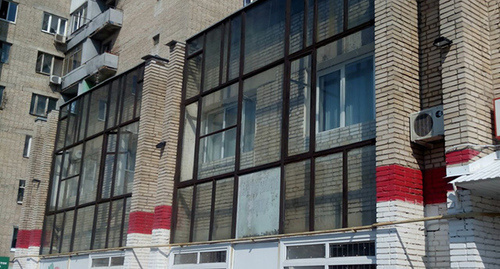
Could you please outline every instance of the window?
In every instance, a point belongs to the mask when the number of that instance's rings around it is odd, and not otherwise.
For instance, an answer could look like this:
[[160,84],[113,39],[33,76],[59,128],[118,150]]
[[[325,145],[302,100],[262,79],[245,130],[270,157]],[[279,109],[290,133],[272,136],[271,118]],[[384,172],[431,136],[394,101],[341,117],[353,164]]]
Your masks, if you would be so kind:
[[4,100],[5,102],[4,91],[5,87],[4,86],[0,86],[0,110],[4,108]]
[[13,233],[11,243],[11,251],[15,250],[17,244],[18,228],[19,227],[14,227],[13,229]]
[[87,9],[87,5],[85,4],[79,8],[71,14],[71,33],[73,33],[82,27],[82,26],[86,24]]
[[32,140],[32,136],[28,135],[26,135],[25,140],[24,148],[23,153],[23,157],[24,157],[28,158],[30,154],[31,144]]
[[22,204],[24,198],[24,194],[26,181],[24,180],[19,180],[19,185],[17,198],[17,202],[18,204]]
[[0,63],[8,63],[10,48],[11,48],[11,44],[4,42],[0,41]]
[[36,72],[43,73],[41,74],[54,75],[61,76],[62,67],[63,59],[46,53],[40,52],[38,52],[38,54],[36,66]]
[[91,268],[121,268],[124,264],[124,256],[116,256],[114,257],[100,257],[92,258]]
[[66,74],[72,71],[77,68],[81,65],[82,51],[82,45],[80,44],[66,53],[66,56],[63,71],[64,69],[64,74]]
[[42,117],[46,117],[49,112],[55,109],[56,109],[57,100],[58,99],[49,97],[36,94],[33,94],[32,97],[30,109],[30,114],[33,115]]
[[98,120],[101,121],[105,121],[106,117],[107,101],[105,100],[99,100],[98,109]]
[[42,26],[42,31],[47,33],[64,35],[66,31],[66,28],[67,20],[58,16],[48,13],[44,12]]
[[17,5],[19,4],[9,1],[5,0],[1,0],[0,9],[0,18],[1,20],[5,20],[10,22],[14,22],[16,21],[17,9]]
[[206,249],[195,251],[197,250],[187,250],[175,249],[172,251],[173,255],[173,258],[171,262],[170,267],[175,268],[188,268],[185,266],[189,266],[189,268],[227,268],[229,260],[228,258],[228,251],[226,247],[213,247],[209,249],[211,250]]
[[369,56],[360,60],[332,67],[319,74],[318,83],[318,130],[320,132],[364,122],[370,121],[375,119],[374,96],[374,80],[373,57]]

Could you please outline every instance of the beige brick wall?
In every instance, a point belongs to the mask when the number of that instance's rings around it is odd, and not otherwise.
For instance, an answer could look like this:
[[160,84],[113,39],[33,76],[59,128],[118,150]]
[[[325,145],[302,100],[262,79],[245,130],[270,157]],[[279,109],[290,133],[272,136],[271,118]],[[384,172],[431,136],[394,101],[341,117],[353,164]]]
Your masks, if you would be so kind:
[[[42,20],[44,11],[64,17],[69,13],[69,1],[61,0],[20,0],[18,6],[16,24],[0,21],[0,40],[12,44],[9,57],[9,63],[0,65],[0,85],[5,87],[4,95],[5,101],[5,107],[0,112],[0,160],[3,164],[0,168],[0,183],[2,187],[0,191],[0,256],[13,256],[10,252],[10,244],[12,236],[13,226],[25,226],[20,224],[21,206],[16,203],[17,191],[20,179],[26,180],[26,186],[31,185],[31,176],[29,171],[30,159],[23,157],[23,148],[26,135],[33,135],[32,150],[40,145],[34,144],[41,142],[35,131],[37,125],[33,121],[37,118],[29,114],[32,93],[58,98],[59,94],[49,84],[49,76],[34,72],[38,53],[38,50],[55,55],[62,56],[60,48],[55,47],[53,41],[53,35],[45,33],[41,31]],[[52,146],[52,141],[42,141]]]

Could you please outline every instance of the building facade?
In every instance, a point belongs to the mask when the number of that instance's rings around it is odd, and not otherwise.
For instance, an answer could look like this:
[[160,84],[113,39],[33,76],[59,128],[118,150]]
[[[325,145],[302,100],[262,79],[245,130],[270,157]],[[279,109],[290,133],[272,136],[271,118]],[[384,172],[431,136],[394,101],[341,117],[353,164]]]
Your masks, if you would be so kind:
[[[23,267],[58,268],[292,268],[499,268],[499,253],[498,168],[494,127],[493,99],[497,97],[498,25],[499,1],[431,0],[409,1],[387,0],[259,0],[232,14],[216,4],[168,2],[135,6],[123,2],[123,27],[111,39],[111,46],[130,69],[88,91],[93,79],[72,85],[80,95],[61,108],[50,176],[44,179],[51,194],[34,200],[47,206],[37,216],[41,247],[32,245],[15,259]],[[171,18],[185,17],[185,23],[167,30],[177,38],[184,28],[195,34],[184,43],[172,41],[165,47],[155,45],[169,24],[161,11],[182,6]],[[140,24],[126,14],[127,8],[143,19],[145,12],[155,13],[156,22]],[[191,27],[192,22],[219,22],[200,32]],[[148,29],[141,39],[136,38],[137,29]],[[161,55],[139,59],[144,52]],[[134,32],[126,32],[127,18]],[[82,43],[93,42],[90,33]],[[73,12],[81,12],[75,3]]]
[[17,243],[16,239],[21,227],[21,206],[27,199],[26,188],[37,183],[32,175],[31,163],[36,157],[35,147],[39,146],[36,142],[45,139],[37,130],[44,125],[52,110],[56,110],[57,104],[62,104],[61,95],[57,90],[57,86],[49,81],[52,74],[60,75],[64,52],[63,48],[54,43],[54,34],[59,33],[64,33],[68,21],[69,1],[24,1],[1,1],[0,12],[0,150],[0,159],[2,163],[0,170],[0,182],[1,186],[0,195],[0,257],[13,258]]

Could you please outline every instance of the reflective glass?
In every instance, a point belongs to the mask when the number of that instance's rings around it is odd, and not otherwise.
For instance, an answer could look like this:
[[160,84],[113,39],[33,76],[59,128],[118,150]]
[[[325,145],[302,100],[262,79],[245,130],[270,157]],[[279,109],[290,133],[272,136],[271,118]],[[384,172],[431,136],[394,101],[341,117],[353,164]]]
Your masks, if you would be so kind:
[[201,81],[201,75],[202,63],[203,55],[201,54],[189,59],[186,63],[186,76],[184,80],[186,81],[186,86],[185,90],[186,94],[185,99],[188,99],[195,96],[200,93]]
[[71,240],[73,228],[74,220],[74,212],[72,209],[71,211],[67,211],[65,214],[65,218],[63,235],[61,249],[61,253],[69,252],[70,251],[70,247],[72,240]]
[[87,134],[85,135],[88,137],[99,132],[103,131],[105,127],[105,121],[99,120],[99,105],[101,101],[107,103],[108,99],[108,87],[102,87],[92,91],[90,99],[90,106],[88,118]]
[[309,151],[310,125],[310,121],[311,75],[310,56],[306,56],[291,63],[290,85],[289,106],[289,120],[288,143],[288,156],[293,155]]
[[90,245],[92,236],[92,230],[94,218],[94,206],[90,206],[84,208],[78,209],[76,222],[75,235],[73,244],[73,251],[86,250],[90,249]]
[[374,0],[348,0],[348,28],[351,28],[357,26],[374,18]]
[[296,259],[325,258],[325,244],[316,244],[312,245],[290,246],[286,247],[286,259],[289,260]]
[[116,157],[117,158],[116,165],[116,176],[113,195],[115,196],[123,194],[132,192],[132,185],[134,177],[135,170],[135,166],[137,151],[138,130],[139,122],[135,122],[119,129],[119,142],[118,151]]
[[234,79],[239,76],[240,55],[241,39],[241,17],[237,16],[231,20],[231,31],[229,59],[229,76],[228,80]]
[[121,200],[113,201],[112,204],[111,213],[110,217],[110,221],[108,241],[108,247],[119,247],[120,245],[120,237],[122,232],[121,227],[123,217],[123,213],[124,199],[119,199]]
[[106,247],[106,238],[109,209],[110,203],[102,203],[104,204],[99,204],[97,208],[97,217],[95,231],[95,235],[94,240],[93,249],[101,249]]
[[234,178],[225,179],[216,181],[216,188],[214,210],[214,218],[212,232],[212,240],[216,240],[227,239],[231,238],[232,217],[233,213],[233,204],[234,182]]
[[182,242],[189,242],[189,238],[191,222],[193,190],[192,186],[186,188],[178,189],[177,194],[177,215],[174,235],[173,242],[177,243]]
[[207,183],[196,185],[196,201],[194,210],[193,235],[193,242],[208,241],[209,237],[210,225],[211,203],[212,199],[212,182]]
[[219,85],[220,68],[221,52],[221,42],[223,25],[222,25],[209,31],[206,36],[206,42],[204,54],[205,54],[204,69],[204,82],[203,91],[211,90],[210,89]]
[[85,143],[85,154],[83,162],[83,169],[81,178],[80,189],[80,193],[79,204],[82,204],[96,200],[97,186],[99,175],[101,158],[101,154],[103,143],[103,136],[100,136]]
[[197,125],[197,121],[198,103],[196,102],[185,107],[184,124],[183,128],[182,145],[181,172],[180,177],[180,181],[184,181],[192,179],[193,174],[195,155],[196,131]]
[[317,0],[318,4],[317,41],[320,41],[327,38],[335,35],[339,33],[343,30],[343,1]]
[[310,211],[309,213],[310,199],[310,172],[311,166],[309,160],[290,164],[285,166],[285,200],[284,204],[285,208],[285,214],[284,227],[285,233],[292,233],[309,231],[309,219]]
[[342,175],[343,171],[342,166],[343,161],[341,153],[320,157],[315,159],[315,177],[314,220],[314,230],[322,230],[333,229],[342,227],[342,201],[343,197],[342,192]]

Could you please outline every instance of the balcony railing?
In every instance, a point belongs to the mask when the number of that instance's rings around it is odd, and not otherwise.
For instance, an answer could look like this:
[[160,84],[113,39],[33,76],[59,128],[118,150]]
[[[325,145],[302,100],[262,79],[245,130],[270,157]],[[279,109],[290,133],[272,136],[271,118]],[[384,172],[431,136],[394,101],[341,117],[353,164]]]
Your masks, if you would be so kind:
[[104,53],[96,56],[69,73],[64,76],[62,84],[62,88],[63,90],[68,87],[85,78],[92,81],[96,83],[100,82],[114,75],[116,72],[118,65],[118,56],[113,54],[108,53]]
[[68,50],[78,44],[86,38],[90,37],[97,40],[102,40],[111,35],[120,29],[122,25],[123,21],[123,12],[115,9],[111,8],[100,14],[87,23],[85,28],[69,36],[69,40],[67,44],[67,48]]

